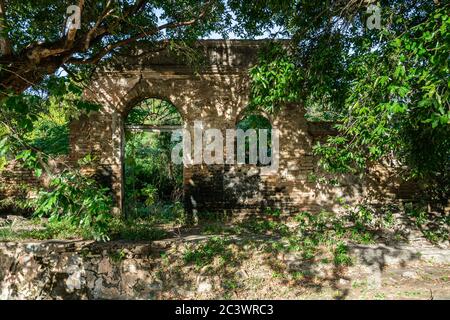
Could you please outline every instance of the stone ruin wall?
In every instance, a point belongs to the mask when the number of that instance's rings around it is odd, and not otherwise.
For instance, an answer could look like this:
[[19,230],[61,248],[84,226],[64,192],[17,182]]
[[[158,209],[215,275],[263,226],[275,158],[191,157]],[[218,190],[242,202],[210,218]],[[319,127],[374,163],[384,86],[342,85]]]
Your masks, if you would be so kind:
[[[230,266],[228,270],[215,273],[208,268],[196,269],[191,265],[183,262],[183,255],[192,244],[204,243],[209,238],[182,240],[176,238],[143,243],[116,241],[105,243],[89,241],[75,241],[13,242],[0,242],[0,300],[95,299],[223,299],[225,284],[231,277],[243,283],[256,279],[271,281],[274,266],[285,265],[288,272],[304,272],[306,268],[317,280],[332,284],[339,281],[336,277],[336,267],[332,264],[315,263],[311,265],[305,264],[304,258],[296,253],[268,254],[262,251],[248,252],[247,258],[241,259],[236,267]],[[417,269],[417,263],[421,262],[448,265],[450,261],[450,251],[434,247],[367,245],[353,245],[349,244],[349,253],[354,259],[355,265],[349,269],[345,279],[362,277],[370,281],[388,279],[391,272],[397,273],[402,268]],[[388,271],[388,266],[396,269]],[[273,299],[272,292],[268,298]]]
[[35,189],[40,185],[40,181],[36,178],[31,170],[22,167],[15,161],[10,161],[0,174],[0,210],[14,210],[14,207],[17,202],[32,197],[32,194],[28,190]]
[[[120,56],[106,66],[100,67],[86,93],[86,97],[101,104],[101,110],[82,117],[71,124],[70,140],[71,150],[69,158],[73,164],[89,153],[98,161],[89,171],[98,175],[113,190],[117,212],[121,211],[123,196],[124,118],[137,103],[147,98],[157,98],[167,100],[177,107],[183,119],[184,127],[192,132],[194,120],[202,120],[205,128],[216,128],[223,131],[234,128],[249,102],[249,86],[248,69],[255,64],[258,52],[265,41],[202,41],[197,45],[206,58],[201,68],[195,69],[175,55],[165,50],[152,53],[149,49],[141,48],[127,55]],[[287,105],[276,115],[270,118],[273,127],[280,130],[280,156],[278,172],[262,176],[258,168],[247,165],[192,165],[184,167],[184,194],[185,208],[189,211],[226,211],[230,212],[263,211],[268,207],[277,207],[289,211],[301,211],[338,210],[343,201],[353,204],[369,199],[374,202],[398,199],[410,199],[416,189],[414,185],[403,182],[389,165],[377,164],[368,169],[368,175],[363,179],[350,175],[338,177],[339,185],[320,182],[313,178],[321,175],[317,159],[313,156],[312,147],[317,140],[323,139],[333,132],[328,124],[306,122],[304,108],[297,105]],[[22,180],[23,174],[9,180],[0,180],[7,187]]]
[[[11,160],[1,172],[0,170],[0,215],[3,213],[25,214],[28,209],[23,208],[22,205],[25,201],[36,197],[37,192],[39,188],[48,186],[51,180],[51,178],[45,170],[40,177],[37,177],[34,170],[26,168],[16,160]],[[58,158],[50,160],[47,165],[50,172],[54,173],[61,172],[64,168],[64,164],[67,163],[67,157],[59,156]]]

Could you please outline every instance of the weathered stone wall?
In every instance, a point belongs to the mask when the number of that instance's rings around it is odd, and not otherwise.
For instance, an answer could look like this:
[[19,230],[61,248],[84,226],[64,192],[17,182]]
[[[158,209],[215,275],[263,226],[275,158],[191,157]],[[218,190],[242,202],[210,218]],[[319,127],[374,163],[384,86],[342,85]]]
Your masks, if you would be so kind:
[[[102,105],[101,110],[82,117],[70,124],[70,163],[76,165],[77,161],[89,154],[95,159],[93,166],[84,170],[96,176],[105,184],[112,188],[117,212],[121,211],[123,200],[124,118],[137,103],[147,98],[157,98],[167,100],[177,107],[186,129],[193,133],[194,120],[202,120],[205,129],[216,128],[222,131],[235,128],[249,101],[249,86],[248,69],[256,63],[257,53],[266,41],[203,41],[198,43],[197,48],[205,58],[200,66],[194,67],[175,54],[165,50],[155,52],[150,48],[141,47],[120,55],[106,65],[99,67],[85,94],[87,98]],[[280,154],[278,171],[262,174],[260,168],[249,165],[186,165],[184,169],[184,192],[185,206],[188,211],[239,211],[246,210],[261,211],[269,206],[283,208],[287,210],[305,210],[316,211],[322,209],[336,210],[343,200],[350,204],[366,199],[377,201],[411,198],[416,186],[403,183],[391,164],[375,164],[368,169],[369,175],[363,179],[353,176],[331,177],[334,184],[316,178],[322,175],[312,152],[313,143],[333,133],[328,124],[306,122],[304,108],[298,105],[289,105],[281,108],[281,112],[269,117],[273,128],[280,131]],[[31,172],[9,168],[0,177],[1,188],[11,193],[14,187],[24,183],[36,186],[36,180]]]
[[[17,213],[24,213],[21,203],[26,201],[35,197],[39,188],[48,186],[51,179],[48,173],[44,171],[41,176],[37,177],[34,170],[26,168],[16,160],[11,160],[7,165],[0,173],[0,215],[2,212],[11,213],[17,210]],[[67,161],[66,157],[61,156],[51,160],[47,164],[48,171],[52,173],[57,173],[61,171]]]
[[151,244],[143,245],[125,245],[117,247],[113,244],[97,244],[89,242],[55,242],[46,243],[0,243],[0,300],[9,299],[84,299],[151,298],[151,294],[161,289],[161,282],[155,279],[156,270],[153,270],[154,262],[151,258],[159,254],[160,247]]
[[2,198],[12,196],[17,194],[19,189],[21,185],[29,187],[34,187],[39,185],[39,181],[34,175],[32,170],[24,168],[16,161],[12,161],[1,171],[0,178],[0,193],[2,196]]
[[[201,67],[196,69],[166,50],[153,52],[145,48],[137,49],[126,56],[120,56],[97,72],[91,85],[86,92],[87,97],[100,103],[103,107],[101,111],[74,122],[71,127],[71,158],[74,162],[90,152],[98,159],[98,168],[111,174],[110,182],[115,194],[118,210],[121,208],[123,196],[124,118],[137,103],[147,98],[158,98],[170,101],[177,107],[184,121],[184,127],[192,132],[194,120],[202,120],[205,129],[216,128],[223,131],[234,128],[249,101],[249,86],[248,69],[255,64],[258,51],[265,41],[204,41],[198,43],[198,49],[203,53],[204,61]],[[336,185],[320,183],[311,178],[321,174],[311,148],[317,139],[322,139],[332,132],[325,123],[307,123],[304,108],[297,105],[289,105],[282,108],[281,112],[271,118],[272,126],[280,131],[280,149],[279,170],[262,176],[258,167],[235,165],[187,165],[184,169],[185,206],[187,210],[208,211],[226,210],[230,211],[246,209],[263,210],[268,206],[281,207],[290,210],[305,210],[334,209],[340,198],[352,204],[368,197],[393,199],[399,194],[403,197],[410,197],[415,188],[402,185],[398,180],[390,181],[392,172],[381,166],[371,168],[373,178],[363,180],[352,176],[340,177]]]
[[[336,272],[333,264],[314,263],[310,266],[302,256],[294,253],[290,254],[274,255],[263,250],[247,249],[235,266],[232,262],[218,269],[210,268],[199,268],[183,262],[183,254],[189,244],[205,241],[207,237],[200,239],[184,238],[184,241],[173,239],[142,244],[122,242],[98,243],[78,241],[55,241],[22,243],[12,242],[0,242],[0,300],[11,299],[212,299],[224,298],[229,280],[238,281],[247,292],[249,298],[264,299],[285,298],[296,299],[305,294],[305,287],[301,285],[294,285],[280,295],[274,292],[273,281],[274,265],[279,272],[280,266],[285,266],[289,272],[301,271],[315,276],[315,283],[330,283],[334,292],[339,281],[339,275],[348,282],[353,278],[366,281],[379,281],[393,272],[385,269],[390,266],[420,270],[415,263],[430,261],[441,264],[440,268],[448,268],[450,261],[450,251],[436,247],[406,246],[387,246],[378,244],[370,246],[350,245],[349,250],[356,263],[346,275]],[[262,284],[260,289],[254,287],[255,280]],[[288,283],[284,282],[280,287],[288,288]],[[236,297],[245,299],[245,295]],[[238,239],[235,245],[240,245]],[[287,293],[296,290],[291,294]]]

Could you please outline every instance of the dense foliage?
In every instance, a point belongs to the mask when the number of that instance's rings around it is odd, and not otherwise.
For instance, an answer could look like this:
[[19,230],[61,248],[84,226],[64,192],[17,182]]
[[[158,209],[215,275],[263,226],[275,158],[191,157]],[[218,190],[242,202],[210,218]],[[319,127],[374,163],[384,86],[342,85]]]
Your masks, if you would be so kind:
[[[427,184],[429,197],[445,203],[450,195],[450,173],[449,36],[449,6],[445,1],[413,0],[383,0],[376,3],[381,13],[381,29],[368,29],[367,1],[241,0],[177,0],[171,1],[153,0],[76,1],[81,9],[81,29],[66,29],[67,10],[72,1],[0,1],[0,170],[11,160],[15,159],[25,167],[32,168],[37,176],[47,173],[53,182],[41,192],[34,206],[39,214],[84,228],[95,238],[106,238],[111,200],[109,192],[93,180],[68,169],[53,173],[48,163],[50,159],[66,154],[68,150],[68,123],[85,112],[99,107],[82,100],[82,93],[94,68],[137,42],[145,42],[156,51],[164,47],[189,55],[191,41],[209,36],[264,37],[291,40],[271,43],[262,51],[259,64],[249,71],[252,82],[252,100],[249,111],[263,110],[269,114],[275,113],[287,103],[299,103],[306,108],[311,119],[328,120],[336,123],[339,134],[314,148],[325,169],[334,172],[362,172],[371,161],[387,158],[394,159],[405,177],[419,178]],[[166,166],[171,145],[167,135],[128,134],[127,139],[127,200],[135,209],[137,202],[144,203],[143,210],[180,192],[181,168]],[[169,104],[144,104],[136,107],[128,117],[129,124],[179,124],[177,113]],[[250,117],[239,125],[243,128],[268,125]],[[165,122],[157,117],[164,114]]]
[[[352,93],[347,97],[345,110],[340,117],[342,124],[339,128],[343,134],[338,138],[330,139],[330,146],[336,146],[337,153],[323,153],[331,163],[334,159],[342,162],[332,164],[332,168],[349,167],[353,164],[364,165],[366,160],[376,159],[393,151],[401,159],[412,165],[416,173],[426,174],[448,169],[450,153],[449,138],[450,134],[449,81],[449,66],[450,20],[443,10],[437,10],[430,15],[427,20],[399,36],[389,40],[384,49],[366,53],[351,65],[358,77],[352,82]],[[390,33],[383,36],[389,37]]]
[[67,172],[52,180],[50,186],[50,191],[41,191],[38,195],[35,205],[35,215],[43,217],[49,217],[50,222],[58,221],[59,222],[64,221],[73,226],[77,227],[81,230],[84,237],[91,237],[97,240],[108,240],[109,224],[112,218],[110,210],[112,202],[108,189],[99,187],[96,181],[85,176],[71,172]]
[[292,31],[294,41],[290,46],[282,43],[265,51],[260,59],[260,64],[251,70],[253,84],[253,104],[269,112],[275,112],[285,103],[300,102],[309,110],[309,117],[335,121],[339,134],[315,149],[326,169],[333,172],[364,171],[370,161],[386,158],[395,159],[404,169],[403,176],[421,178],[429,188],[430,196],[445,203],[449,196],[450,146],[449,61],[449,6],[438,2],[432,3],[424,1],[383,1],[380,5],[382,13],[382,26],[380,30],[369,30],[363,25],[366,17],[359,12],[337,15],[331,6],[327,6],[322,14],[328,18],[317,16],[317,28],[305,30],[306,16],[299,18],[295,14],[287,15],[286,28]]

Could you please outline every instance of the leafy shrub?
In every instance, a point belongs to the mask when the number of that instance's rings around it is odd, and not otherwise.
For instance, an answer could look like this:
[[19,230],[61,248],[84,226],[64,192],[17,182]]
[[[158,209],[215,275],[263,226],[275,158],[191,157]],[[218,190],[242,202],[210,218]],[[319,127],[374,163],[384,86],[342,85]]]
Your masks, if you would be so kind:
[[37,132],[33,132],[34,136],[32,143],[34,147],[49,155],[63,155],[69,153],[69,129],[68,124],[64,124],[60,125],[54,123],[48,120],[44,120],[40,122],[40,125],[34,130]]
[[427,212],[425,207],[418,204],[407,203],[405,206],[405,211],[406,215],[413,223],[422,233],[426,239],[433,243],[436,243],[440,241],[448,241],[449,237],[450,221],[450,217],[444,214],[442,215],[438,215]]
[[112,218],[111,213],[112,201],[109,193],[109,189],[100,187],[95,180],[77,173],[68,171],[51,181],[48,191],[40,191],[34,205],[36,206],[35,215],[42,217],[49,217],[49,222],[54,223],[64,221],[70,225],[80,228],[86,235],[98,240],[108,240],[109,224]]
[[297,102],[299,98],[299,91],[302,75],[292,58],[281,45],[272,44],[263,49],[259,58],[259,63],[250,70],[250,75],[252,83],[251,99],[251,108],[261,107],[272,114],[278,110],[278,106],[291,102]]
[[276,221],[269,220],[258,218],[253,218],[255,219],[250,219],[240,224],[241,227],[253,233],[258,234],[270,234],[274,235],[285,236],[289,234],[289,228],[283,223]]
[[348,250],[348,246],[341,242],[339,243],[338,243],[334,251],[334,261],[335,265],[340,266],[348,266],[352,264],[352,259],[349,255]]

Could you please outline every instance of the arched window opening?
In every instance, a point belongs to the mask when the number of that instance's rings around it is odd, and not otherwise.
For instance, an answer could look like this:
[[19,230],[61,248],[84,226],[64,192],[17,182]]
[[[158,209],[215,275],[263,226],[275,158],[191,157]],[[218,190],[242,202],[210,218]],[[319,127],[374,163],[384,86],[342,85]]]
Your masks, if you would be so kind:
[[[245,143],[245,164],[252,164],[252,152],[254,157],[256,153],[256,166],[265,166],[270,165],[270,162],[272,150],[272,141],[271,136],[272,126],[270,120],[262,115],[258,114],[249,114],[244,116],[241,120],[237,122],[236,127],[237,130],[241,129],[244,134],[242,141]],[[235,141],[235,152],[238,163],[242,162],[238,155],[239,147],[239,138],[237,137]],[[254,141],[253,146],[250,145],[253,139]]]

